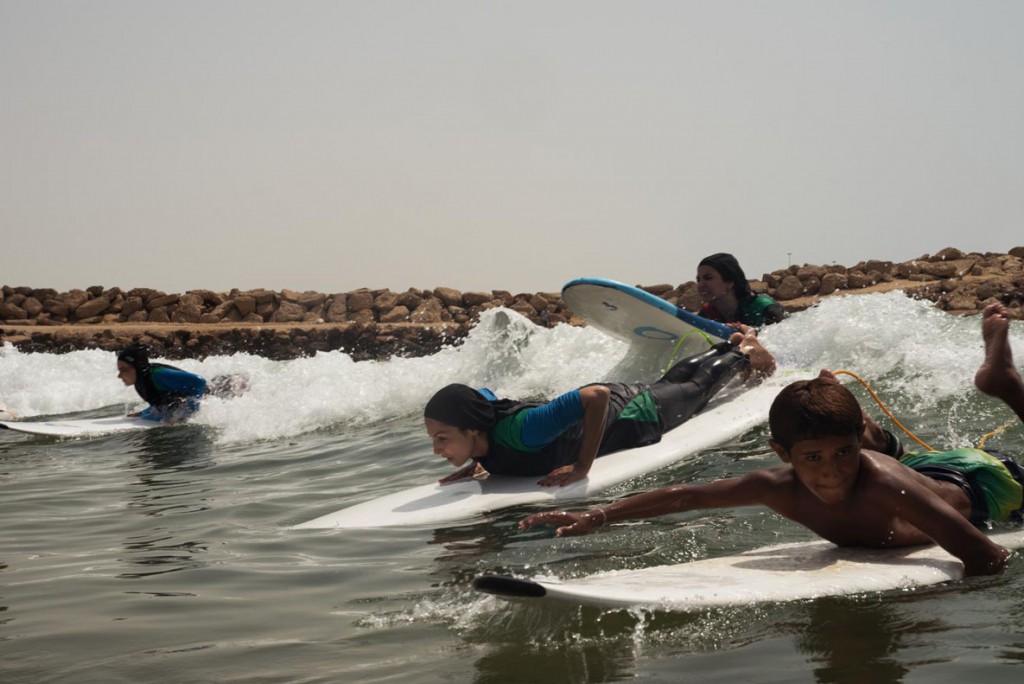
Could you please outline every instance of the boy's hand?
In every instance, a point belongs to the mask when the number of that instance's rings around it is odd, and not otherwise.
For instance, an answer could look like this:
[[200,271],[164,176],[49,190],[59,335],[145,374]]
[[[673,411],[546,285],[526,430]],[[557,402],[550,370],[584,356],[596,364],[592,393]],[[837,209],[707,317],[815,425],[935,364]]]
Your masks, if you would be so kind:
[[556,537],[585,535],[601,526],[602,521],[601,516],[594,516],[588,513],[574,513],[566,511],[553,511],[533,515],[520,522],[519,526],[522,531],[537,525],[544,525],[556,527]]

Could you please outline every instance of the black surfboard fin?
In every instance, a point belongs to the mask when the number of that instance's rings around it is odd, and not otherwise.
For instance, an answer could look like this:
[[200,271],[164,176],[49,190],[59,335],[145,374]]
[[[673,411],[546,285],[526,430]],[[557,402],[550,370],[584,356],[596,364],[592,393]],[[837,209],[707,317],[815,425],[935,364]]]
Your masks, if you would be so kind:
[[473,579],[473,588],[482,592],[505,597],[528,598],[537,598],[544,597],[547,592],[543,586],[532,581],[501,575],[484,575]]

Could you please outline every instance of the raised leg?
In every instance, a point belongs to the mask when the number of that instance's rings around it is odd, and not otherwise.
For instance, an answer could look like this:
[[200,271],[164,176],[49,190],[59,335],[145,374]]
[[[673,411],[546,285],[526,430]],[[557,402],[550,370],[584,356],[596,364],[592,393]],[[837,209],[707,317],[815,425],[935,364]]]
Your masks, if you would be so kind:
[[975,376],[975,385],[979,391],[1002,400],[1014,411],[1020,420],[1024,423],[1024,382],[1014,364],[1008,337],[1010,319],[1003,304],[991,304],[983,311],[982,332],[985,345],[985,359]]

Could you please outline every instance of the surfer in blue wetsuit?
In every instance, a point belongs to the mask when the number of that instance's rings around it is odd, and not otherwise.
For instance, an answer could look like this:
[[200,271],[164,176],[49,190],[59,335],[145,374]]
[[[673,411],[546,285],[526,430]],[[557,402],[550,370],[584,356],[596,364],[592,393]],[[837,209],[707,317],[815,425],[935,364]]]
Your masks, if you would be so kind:
[[698,314],[702,317],[728,324],[740,324],[758,327],[778,322],[786,318],[786,313],[780,304],[766,295],[753,293],[742,269],[733,255],[726,253],[717,253],[704,258],[697,267],[697,287],[704,304]]
[[154,421],[177,422],[187,419],[199,408],[199,399],[205,393],[207,384],[204,377],[164,364],[150,362],[148,349],[145,345],[134,344],[117,354],[118,376],[126,386],[134,386],[140,397],[150,405],[147,409],[128,415]]
[[[520,524],[524,530],[536,525],[554,525],[558,536],[585,534],[610,522],[709,508],[763,505],[840,546],[897,548],[934,542],[963,562],[965,576],[991,574],[1001,571],[1010,552],[990,539],[972,523],[1019,518],[1024,504],[1024,475],[1018,465],[1006,456],[969,449],[901,456],[894,442],[867,421],[854,395],[825,370],[817,379],[799,381],[784,388],[769,410],[770,446],[784,464],[703,485],[676,485],[653,490],[583,513],[557,511],[532,515]],[[992,304],[983,311],[982,332],[985,344],[985,359],[975,376],[975,388],[1006,403],[1024,424],[1024,381],[1014,365],[1008,337],[1010,319],[1002,304]]]
[[655,443],[667,432],[694,416],[741,368],[764,376],[774,371],[775,360],[761,345],[750,328],[701,354],[680,361],[654,384],[590,384],[542,404],[496,398],[489,390],[477,390],[462,384],[447,385],[433,396],[424,409],[425,426],[433,442],[434,452],[461,470],[441,480],[446,483],[486,473],[519,476],[545,476],[539,482],[543,486],[564,485],[586,478],[595,458],[624,449]]

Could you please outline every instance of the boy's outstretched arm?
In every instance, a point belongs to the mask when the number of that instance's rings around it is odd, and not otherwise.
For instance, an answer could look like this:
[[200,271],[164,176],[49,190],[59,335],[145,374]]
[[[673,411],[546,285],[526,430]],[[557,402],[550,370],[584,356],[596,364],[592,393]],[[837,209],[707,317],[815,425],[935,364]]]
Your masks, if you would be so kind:
[[1011,552],[993,541],[938,495],[922,486],[890,481],[887,489],[879,488],[875,505],[892,509],[893,513],[925,534],[945,550],[963,562],[965,577],[995,574],[1002,570]]
[[556,536],[573,536],[586,534],[610,522],[654,517],[693,510],[767,504],[780,486],[776,468],[754,472],[737,478],[723,479],[703,485],[672,485],[629,497],[608,506],[584,512],[554,511],[535,514],[520,522],[520,528],[525,530],[538,525],[556,526]]

